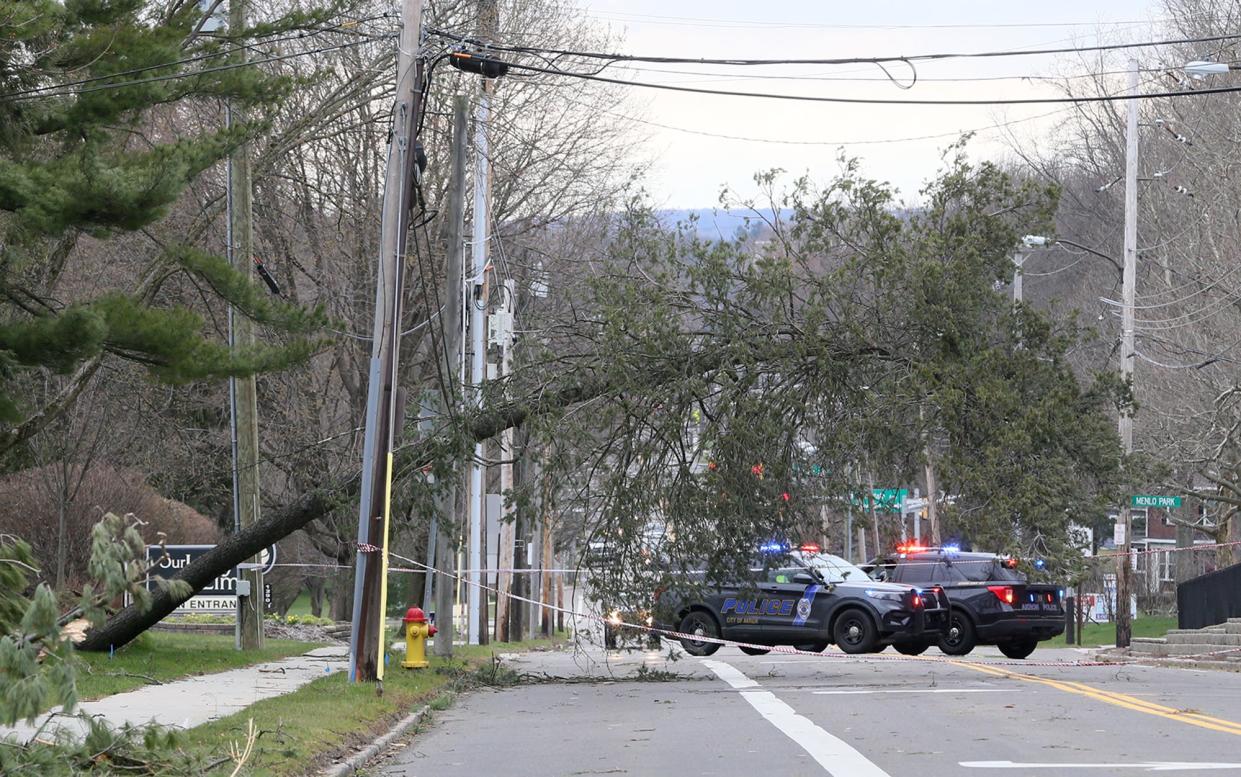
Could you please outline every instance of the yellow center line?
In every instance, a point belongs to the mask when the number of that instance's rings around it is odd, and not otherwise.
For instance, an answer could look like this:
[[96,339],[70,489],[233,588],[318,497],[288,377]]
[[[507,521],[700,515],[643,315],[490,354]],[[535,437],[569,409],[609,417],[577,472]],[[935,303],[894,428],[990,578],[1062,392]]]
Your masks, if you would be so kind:
[[1241,736],[1241,723],[1192,712],[1175,709],[1124,694],[1107,691],[1076,681],[1064,681],[1024,674],[972,663],[952,661],[954,665],[999,677],[1046,685],[1066,692],[1084,696],[1119,707],[1220,732]]

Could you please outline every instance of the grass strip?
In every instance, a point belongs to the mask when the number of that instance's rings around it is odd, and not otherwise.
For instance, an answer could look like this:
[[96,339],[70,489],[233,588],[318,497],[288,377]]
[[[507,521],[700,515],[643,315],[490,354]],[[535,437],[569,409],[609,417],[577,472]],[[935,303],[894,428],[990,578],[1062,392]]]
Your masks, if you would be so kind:
[[[1164,637],[1169,629],[1177,628],[1177,619],[1173,617],[1148,617],[1135,618],[1131,623],[1132,637]],[[1084,647],[1095,647],[1115,644],[1116,628],[1114,623],[1086,623],[1082,629],[1082,633],[1078,644]],[[1067,647],[1063,634],[1055,638],[1041,642],[1039,647]]]
[[[337,672],[314,681],[289,694],[260,701],[239,713],[191,729],[185,736],[185,747],[206,755],[209,762],[227,756],[229,743],[244,741],[249,719],[261,733],[245,772],[256,777],[276,777],[311,774],[326,766],[336,754],[366,745],[387,731],[393,723],[423,704],[434,702],[434,708],[446,708],[464,673],[491,664],[495,653],[547,649],[562,643],[563,639],[543,639],[512,643],[494,643],[482,646],[458,646],[451,661],[430,657],[431,667],[417,671],[400,668],[400,655],[394,655],[385,672],[381,695],[375,683],[350,683],[345,672]],[[216,772],[222,774],[230,773],[234,765],[230,761]]]
[[76,682],[79,699],[84,701],[97,699],[134,689],[148,684],[163,683],[187,677],[230,670],[299,655],[320,645],[314,643],[281,639],[266,639],[264,647],[256,651],[237,651],[232,635],[194,634],[149,631],[113,654],[86,652],[77,653],[81,668]]

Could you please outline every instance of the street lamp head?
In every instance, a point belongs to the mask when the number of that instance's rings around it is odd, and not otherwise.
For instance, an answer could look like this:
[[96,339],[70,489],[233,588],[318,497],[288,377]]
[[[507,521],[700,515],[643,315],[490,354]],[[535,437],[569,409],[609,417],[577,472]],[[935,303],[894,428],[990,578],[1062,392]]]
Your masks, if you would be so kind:
[[1231,69],[1229,63],[1220,63],[1200,60],[1187,63],[1184,68],[1187,75],[1195,79],[1202,79],[1210,75],[1225,74]]
[[1039,235],[1027,235],[1022,238],[1023,247],[1030,248],[1044,247],[1051,242],[1047,237]]

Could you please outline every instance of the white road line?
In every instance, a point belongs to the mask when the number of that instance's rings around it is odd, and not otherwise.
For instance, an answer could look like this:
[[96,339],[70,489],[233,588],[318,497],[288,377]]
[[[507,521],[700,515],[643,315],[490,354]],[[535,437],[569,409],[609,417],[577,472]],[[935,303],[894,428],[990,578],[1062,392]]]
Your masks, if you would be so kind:
[[731,665],[721,661],[706,660],[702,662],[722,679],[735,689],[753,688],[758,687],[758,683]]
[[992,693],[997,692],[1012,693],[1014,689],[990,688],[965,688],[955,689],[949,688],[941,689],[926,688],[928,689],[855,689],[833,690],[816,690],[811,693],[818,695],[856,695],[873,694],[938,693],[948,694],[969,693]]
[[1119,763],[1020,763],[1009,761],[972,761],[958,763],[966,768],[1002,769],[1126,769],[1153,772],[1174,771],[1241,770],[1241,763],[1203,762],[1199,763],[1187,762],[1141,762]]
[[721,661],[703,660],[704,664],[732,687],[741,691],[740,695],[769,722],[805,750],[832,777],[891,777],[887,773],[850,746],[801,715],[771,692],[745,689],[758,687],[758,683],[727,663]]

